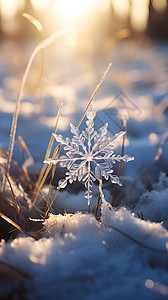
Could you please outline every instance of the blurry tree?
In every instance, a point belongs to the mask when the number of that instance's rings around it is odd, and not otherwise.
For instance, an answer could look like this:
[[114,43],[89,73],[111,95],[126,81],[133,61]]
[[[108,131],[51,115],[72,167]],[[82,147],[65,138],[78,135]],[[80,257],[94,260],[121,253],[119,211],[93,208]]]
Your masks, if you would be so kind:
[[[154,2],[151,0],[150,0],[149,5],[149,13],[148,24],[147,28],[146,33],[153,38],[165,40],[168,40],[168,0],[165,1],[165,5],[162,9],[158,7],[158,10],[156,10],[154,6]],[[161,0],[157,0],[159,4],[159,2]]]
[[26,20],[22,17],[22,12],[26,12],[33,15],[34,14],[38,15],[37,14],[34,9],[31,3],[31,0],[21,1],[23,0],[17,1],[17,0],[14,2],[6,0],[0,0],[0,36],[20,39],[27,38],[31,33],[31,37],[33,37],[31,27]]
[[[168,39],[168,0],[109,0],[109,13],[105,19],[99,14],[98,16],[94,15],[84,24],[87,32],[92,32],[94,26],[93,22],[95,22],[97,29],[97,35],[99,35],[101,29],[98,25],[99,22],[103,28],[103,32],[107,36],[111,35],[115,36],[119,29],[130,29],[136,33],[137,31],[146,33],[153,38]],[[60,13],[57,4],[58,0],[47,0],[48,6],[46,9],[42,10],[42,2],[39,0],[38,7],[40,2],[41,8],[39,9],[34,5],[32,0],[17,0],[13,1],[7,0],[0,0],[0,36],[4,36],[25,39],[29,37],[34,38],[38,34],[31,24],[21,16],[23,12],[29,13],[39,20],[42,23],[44,31],[48,36],[55,28],[60,26],[59,21],[59,17]],[[5,20],[2,10],[2,6],[6,5],[6,11],[9,11],[13,19],[7,18]],[[142,22],[143,16],[146,21],[144,28],[143,25],[138,31],[138,22]],[[10,3],[14,3],[15,7],[10,7]],[[70,3],[73,0],[69,0]],[[111,41],[107,42],[111,44]]]

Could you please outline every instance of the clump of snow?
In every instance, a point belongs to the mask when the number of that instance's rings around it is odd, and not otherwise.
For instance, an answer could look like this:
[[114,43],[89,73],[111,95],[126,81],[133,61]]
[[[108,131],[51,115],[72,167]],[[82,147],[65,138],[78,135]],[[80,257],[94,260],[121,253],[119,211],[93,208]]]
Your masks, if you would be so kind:
[[168,201],[167,197],[168,193],[168,188],[165,189],[161,191],[154,190],[150,192],[145,192],[141,197],[139,202],[136,206],[134,210],[135,212],[142,213],[145,220],[150,220],[154,222],[163,222],[164,225],[167,229],[168,227]]
[[[150,300],[157,299],[162,299],[162,294],[154,288],[149,288],[150,281],[156,283],[155,287],[161,283],[166,289],[167,283],[167,276],[164,269],[167,268],[166,261],[166,243],[168,240],[168,232],[159,224],[144,221],[136,218],[125,208],[115,211],[104,199],[101,207],[102,211],[101,222],[97,221],[92,214],[82,214],[80,211],[74,214],[56,215],[50,214],[48,219],[44,223],[42,238],[36,241],[28,237],[19,237],[12,241],[7,243],[1,242],[0,247],[0,260],[18,268],[20,270],[25,272],[29,275],[29,279],[25,280],[24,291],[27,299],[54,299],[58,297],[60,299],[113,299],[131,299],[135,296],[139,300],[143,297]],[[117,230],[114,230],[113,226],[147,246],[163,250],[164,253],[150,250],[134,242]],[[3,292],[3,296],[7,295],[7,291],[3,288],[1,283],[0,287]],[[12,288],[7,280],[7,285]]]
[[[151,247],[165,251],[166,249],[166,243],[168,239],[168,235],[167,230],[163,228],[163,226],[159,223],[152,223],[148,221],[141,220],[140,218],[136,218],[134,214],[133,214],[128,210],[124,207],[122,207],[118,210],[114,210],[111,206],[110,204],[103,200],[102,199],[101,212],[102,213],[101,220],[105,227],[110,228],[116,228],[132,238],[145,245]],[[158,245],[160,245],[160,248],[158,248]]]

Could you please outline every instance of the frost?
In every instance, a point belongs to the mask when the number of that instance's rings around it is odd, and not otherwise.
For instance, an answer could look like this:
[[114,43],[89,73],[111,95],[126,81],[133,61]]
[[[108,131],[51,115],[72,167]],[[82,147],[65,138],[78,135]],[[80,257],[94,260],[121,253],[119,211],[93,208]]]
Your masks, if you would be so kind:
[[94,112],[90,106],[90,108],[87,113],[87,117],[86,126],[85,130],[80,133],[79,129],[72,124],[70,124],[71,132],[73,135],[72,141],[67,137],[65,141],[61,135],[53,134],[57,142],[60,142],[64,147],[66,154],[58,158],[45,160],[44,163],[49,163],[55,164],[60,163],[60,167],[66,167],[68,170],[65,178],[59,181],[58,188],[65,188],[69,180],[71,184],[74,180],[83,181],[87,190],[85,193],[85,196],[88,200],[88,207],[90,207],[90,200],[92,197],[92,191],[91,189],[94,181],[98,180],[99,181],[104,177],[107,181],[110,177],[112,183],[122,185],[117,175],[113,175],[113,165],[116,161],[119,162],[122,160],[126,162],[132,161],[135,157],[131,157],[126,154],[124,156],[116,155],[114,153],[114,147],[118,141],[120,141],[125,133],[123,130],[112,137],[107,137],[107,133],[108,123],[101,127],[98,132],[94,130],[94,125],[93,120],[94,116]]

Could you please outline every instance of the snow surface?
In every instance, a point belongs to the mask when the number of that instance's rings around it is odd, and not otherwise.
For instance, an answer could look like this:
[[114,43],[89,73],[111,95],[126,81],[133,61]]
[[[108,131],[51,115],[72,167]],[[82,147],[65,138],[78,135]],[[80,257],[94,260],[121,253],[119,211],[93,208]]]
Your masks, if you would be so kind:
[[[98,109],[95,121],[98,130],[107,121],[109,136],[122,130],[122,122],[117,116],[122,116],[129,111],[130,117],[127,126],[127,140],[125,148],[125,153],[135,157],[134,161],[124,165],[122,172],[121,180],[123,187],[118,187],[116,201],[121,205],[116,209],[106,202],[111,202],[114,186],[108,183],[103,183],[103,192],[105,196],[98,213],[101,217],[98,222],[93,215],[87,213],[87,201],[83,195],[83,191],[81,185],[69,186],[58,194],[49,217],[44,223],[42,237],[38,240],[21,235],[15,239],[7,242],[1,241],[0,248],[0,261],[14,267],[28,275],[28,279],[20,280],[1,280],[0,285],[0,292],[3,298],[15,293],[16,299],[81,299],[93,300],[112,299],[142,299],[159,300],[168,298],[168,264],[167,260],[168,242],[168,205],[167,201],[168,185],[167,175],[168,171],[168,146],[166,142],[160,157],[152,166],[158,148],[164,140],[167,132],[168,60],[168,44],[151,44],[145,41],[138,45],[132,42],[122,42],[109,53],[105,60],[96,61],[87,68],[82,68],[78,61],[69,61],[67,56],[62,60],[49,50],[44,51],[46,55],[44,73],[41,85],[38,90],[34,88],[33,71],[29,76],[20,107],[20,112],[16,136],[21,135],[26,142],[36,163],[29,169],[33,172],[39,172],[51,134],[53,130],[59,105],[63,102],[64,106],[60,119],[58,133],[62,134],[64,138],[70,135],[69,122],[77,125],[92,93],[109,62],[114,64],[93,103],[93,108]],[[21,49],[10,42],[5,42],[1,44],[0,55],[0,143],[8,151],[10,127],[20,82],[30,51],[29,47]],[[13,157],[21,166],[21,159],[17,137]],[[97,187],[93,188],[92,209],[98,198]],[[64,170],[58,169],[58,179],[63,178]],[[20,58],[21,66],[11,53],[17,54]],[[43,189],[43,197],[47,196],[48,188],[46,185]],[[51,192],[51,200],[56,191],[54,186]],[[122,109],[126,104],[130,109]],[[122,149],[118,149],[119,155]]]

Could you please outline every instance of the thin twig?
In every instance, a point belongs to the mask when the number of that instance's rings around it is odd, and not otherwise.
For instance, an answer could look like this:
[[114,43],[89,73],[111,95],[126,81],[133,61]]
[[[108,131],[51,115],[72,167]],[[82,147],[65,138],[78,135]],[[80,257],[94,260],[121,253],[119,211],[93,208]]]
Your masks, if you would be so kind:
[[6,221],[20,231],[27,235],[31,237],[34,237],[31,235],[22,228],[8,217],[2,213],[0,211],[0,217]]
[[[122,147],[121,156],[125,155],[124,154],[124,149],[126,136],[127,128],[127,120],[124,120],[124,128],[125,134],[123,136]],[[114,206],[114,201],[116,196],[117,188],[118,190],[118,185],[116,184],[114,188],[113,196],[112,201],[112,206]],[[123,164],[123,160],[120,160],[119,168],[118,173],[118,177],[120,178],[121,173]]]
[[26,179],[28,183],[30,190],[32,190],[32,186],[28,171],[27,166],[25,160],[23,148],[24,148],[30,159],[33,164],[34,162],[34,161],[28,149],[28,148],[23,139],[21,136],[18,137],[20,149],[22,157],[23,164],[22,167],[25,174]]
[[4,169],[4,173],[6,177],[10,187],[14,201],[16,210],[19,216],[20,216],[20,208],[18,203],[17,198],[14,192],[11,182],[9,178],[9,175],[7,175],[5,167],[1,164],[0,163],[0,167]]
[[[92,211],[93,215],[94,213],[96,217],[97,216],[99,204],[101,198],[101,194],[100,189],[99,187],[99,194],[98,199],[94,208]],[[102,178],[99,182],[99,185],[101,185],[101,190],[102,188]]]
[[[37,191],[35,198],[33,202],[33,204],[34,206],[36,202],[41,189],[45,181],[50,170],[52,166],[52,164],[51,164],[49,165],[48,166],[48,167],[41,182],[40,183],[40,184]],[[60,143],[56,148],[52,157],[53,160],[59,152],[60,147]]]
[[61,188],[58,188],[58,189],[55,194],[47,210],[46,209],[44,220],[46,218],[49,211],[52,206],[57,195]]
[[45,220],[47,213],[46,214],[48,207],[48,203],[51,190],[52,184],[52,183],[54,176],[56,168],[56,164],[53,166],[51,178],[50,182],[49,189],[46,202],[45,216],[44,219]]
[[[43,166],[38,179],[35,187],[34,191],[38,191],[39,189],[40,184],[45,171],[47,167],[47,164],[43,164]],[[48,145],[48,147],[45,155],[45,159],[43,160],[47,160],[49,157],[51,150],[54,140],[54,136],[52,134]],[[62,102],[60,106],[57,114],[55,127],[53,133],[55,134],[57,130],[58,126],[58,123],[60,116],[63,106],[63,104]]]
[[[15,169],[16,169],[20,176],[22,176],[27,182],[27,179],[24,172],[20,169],[22,168],[19,168],[16,162],[12,160],[11,163]],[[0,145],[0,151],[6,159],[8,156],[8,154]],[[33,183],[31,182],[32,187],[33,185]],[[6,170],[6,169],[4,166],[5,170]],[[1,191],[2,193],[2,190]]]
[[[36,28],[39,33],[40,37],[40,41],[42,44],[43,38],[43,29],[42,25],[36,18],[29,14],[24,12],[24,13],[21,15],[25,18]],[[33,88],[35,87],[36,88],[40,82],[43,74],[44,64],[44,51],[42,50],[45,50],[41,48],[41,58],[40,71],[40,75],[37,82],[36,81],[35,86],[33,86]]]
[[82,116],[80,121],[79,122],[77,126],[77,128],[79,128],[88,110],[90,106],[98,91],[102,84],[105,79],[106,76],[109,71],[109,70],[112,65],[112,63],[109,63],[109,64],[100,81],[93,93],[84,112]]

